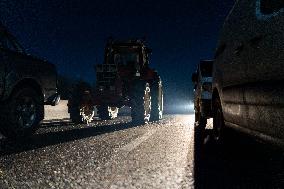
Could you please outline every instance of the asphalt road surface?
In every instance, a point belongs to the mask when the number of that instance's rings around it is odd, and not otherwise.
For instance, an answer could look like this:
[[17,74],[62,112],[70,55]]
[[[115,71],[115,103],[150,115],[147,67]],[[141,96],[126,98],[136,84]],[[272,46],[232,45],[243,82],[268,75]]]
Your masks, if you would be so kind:
[[67,119],[45,121],[38,132],[29,139],[17,143],[0,138],[0,188],[134,188],[215,188],[282,188],[284,177],[283,170],[283,153],[266,145],[251,140],[242,136],[232,137],[232,142],[222,149],[216,149],[210,142],[206,146],[206,150],[201,154],[194,153],[194,115],[168,115],[161,121],[144,125],[132,125],[129,117],[121,117],[111,121],[96,121],[90,125],[74,125]]

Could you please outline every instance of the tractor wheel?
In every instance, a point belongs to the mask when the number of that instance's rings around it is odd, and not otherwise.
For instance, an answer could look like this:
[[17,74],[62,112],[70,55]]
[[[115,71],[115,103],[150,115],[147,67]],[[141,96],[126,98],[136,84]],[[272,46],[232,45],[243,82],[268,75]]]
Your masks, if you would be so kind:
[[148,122],[150,118],[151,106],[151,96],[149,84],[144,81],[140,80],[139,80],[135,82],[132,89],[131,104],[131,110],[132,122],[137,123],[146,123]]
[[1,113],[0,114],[0,132],[5,136],[9,138],[16,139],[25,137],[30,135],[34,133],[39,127],[40,122],[44,119],[44,106],[43,99],[33,88],[29,87],[26,87],[19,89],[15,92],[14,92],[8,102],[5,102],[5,104],[2,104],[0,108]]
[[195,107],[194,109],[195,113],[195,122],[199,122],[200,118],[200,109],[199,111],[200,108],[196,106]]
[[162,85],[161,81],[154,81],[151,87],[151,121],[157,121],[161,119],[162,119],[163,113],[163,92]]
[[111,116],[111,119],[113,119],[117,118],[118,114],[118,112],[119,108],[115,107],[108,107],[109,112]]
[[223,115],[221,102],[219,97],[216,97],[214,100],[213,117],[213,136],[216,144],[220,146],[223,146],[226,140],[226,135],[228,134],[228,130],[225,127],[224,119]]
[[194,126],[195,124],[194,135],[194,143],[196,155],[200,155],[203,153],[202,151],[204,147],[205,137],[206,137],[205,132],[207,121],[206,117],[203,115],[202,114],[201,109],[201,105],[200,100],[197,100],[197,104],[195,107],[195,121]]
[[108,120],[117,118],[118,110],[118,108],[116,107],[112,107],[105,105],[100,105],[102,106],[98,106],[98,110],[99,118],[101,118],[101,120]]
[[78,82],[74,87],[71,93],[71,95],[68,101],[68,111],[70,114],[70,118],[75,124],[90,123],[93,119],[95,114],[94,107],[92,100],[92,96],[91,87],[86,83],[82,82]]
[[201,115],[200,111],[199,111],[195,113],[195,121],[196,121],[194,125],[194,140],[195,152],[198,154],[202,154],[202,151],[204,147],[205,137],[206,139],[206,133],[205,135],[206,129],[207,119],[203,116]]
[[68,111],[70,115],[70,119],[71,119],[73,123],[80,124],[84,123],[83,122],[82,116],[80,114],[80,109],[78,104],[76,105],[79,107],[75,107],[75,105],[71,105],[73,106],[68,108],[70,109]]
[[102,120],[108,120],[115,119],[117,117],[118,113],[118,108],[116,107],[111,107],[106,105],[102,105],[97,107],[98,109],[99,118]]
[[102,120],[109,120],[111,119],[111,115],[110,115],[108,110],[108,106],[104,105],[99,106],[97,107],[98,111],[99,118]]
[[80,114],[83,122],[88,124],[93,121],[94,115],[95,115],[94,106],[86,104],[85,105],[81,105],[80,110]]
[[86,104],[85,105],[81,105],[78,103],[74,103],[76,104],[70,105],[73,107],[69,107],[70,118],[72,121],[73,122],[77,124],[87,123],[88,124],[93,121],[94,115],[95,115],[94,106]]

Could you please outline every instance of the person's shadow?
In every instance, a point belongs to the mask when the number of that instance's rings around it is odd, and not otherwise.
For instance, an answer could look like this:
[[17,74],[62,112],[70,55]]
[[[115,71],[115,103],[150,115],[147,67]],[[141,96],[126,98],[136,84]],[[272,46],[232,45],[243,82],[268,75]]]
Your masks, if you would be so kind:
[[[209,140],[201,149],[199,145],[195,145],[195,150],[194,159],[195,164],[194,168],[195,188],[233,188],[282,188],[284,185],[284,153],[279,149],[275,148],[270,145],[257,142],[251,138],[232,131],[227,131],[230,137],[225,141],[225,145],[217,146],[219,145],[214,144],[213,140]],[[206,133],[211,135],[210,130]],[[199,140],[196,137],[195,140]]]
[[[104,134],[135,127],[140,125],[137,123],[124,123],[114,124],[108,125],[108,122],[103,123],[99,126],[91,126],[82,128],[78,128],[61,131],[51,132],[47,132],[33,135],[25,139],[22,139],[18,141],[13,141],[6,139],[0,139],[0,156],[13,154],[18,153],[25,151],[32,150],[48,146],[67,142],[95,136]],[[46,129],[54,127],[66,127],[72,125],[72,123],[56,121],[49,123],[44,123],[41,129]]]

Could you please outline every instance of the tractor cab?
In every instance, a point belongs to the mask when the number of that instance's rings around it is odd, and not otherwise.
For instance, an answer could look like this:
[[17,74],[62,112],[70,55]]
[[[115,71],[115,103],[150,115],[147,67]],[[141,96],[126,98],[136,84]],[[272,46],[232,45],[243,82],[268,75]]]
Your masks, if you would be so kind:
[[110,40],[107,44],[105,51],[105,59],[104,64],[113,64],[117,66],[117,67],[126,68],[133,71],[134,70],[139,72],[142,68],[149,64],[149,53],[151,52],[144,44],[141,40],[116,41]]
[[111,63],[111,62],[121,69],[128,69],[129,71],[131,70],[132,72],[137,71],[141,70],[140,69],[144,64],[142,57],[142,53],[140,48],[135,48],[128,46],[130,47],[124,47],[120,46],[120,47],[113,48],[109,58],[109,63]]
[[97,83],[96,88],[98,92],[100,91],[106,94],[105,90],[106,91],[113,93],[119,94],[125,96],[123,91],[128,90],[129,82],[138,77],[143,77],[145,70],[148,70],[149,58],[150,51],[141,40],[135,40],[119,41],[109,40],[106,45],[105,50],[105,56],[103,64],[96,65],[96,71]]

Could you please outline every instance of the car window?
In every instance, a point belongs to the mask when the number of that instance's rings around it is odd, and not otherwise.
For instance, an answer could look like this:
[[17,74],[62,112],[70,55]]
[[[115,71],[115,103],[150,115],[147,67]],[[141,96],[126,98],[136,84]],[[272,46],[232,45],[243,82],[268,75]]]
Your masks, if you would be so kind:
[[284,1],[282,0],[260,0],[260,9],[261,13],[267,15],[267,14],[271,14],[275,13],[279,11],[283,8],[284,8]]

